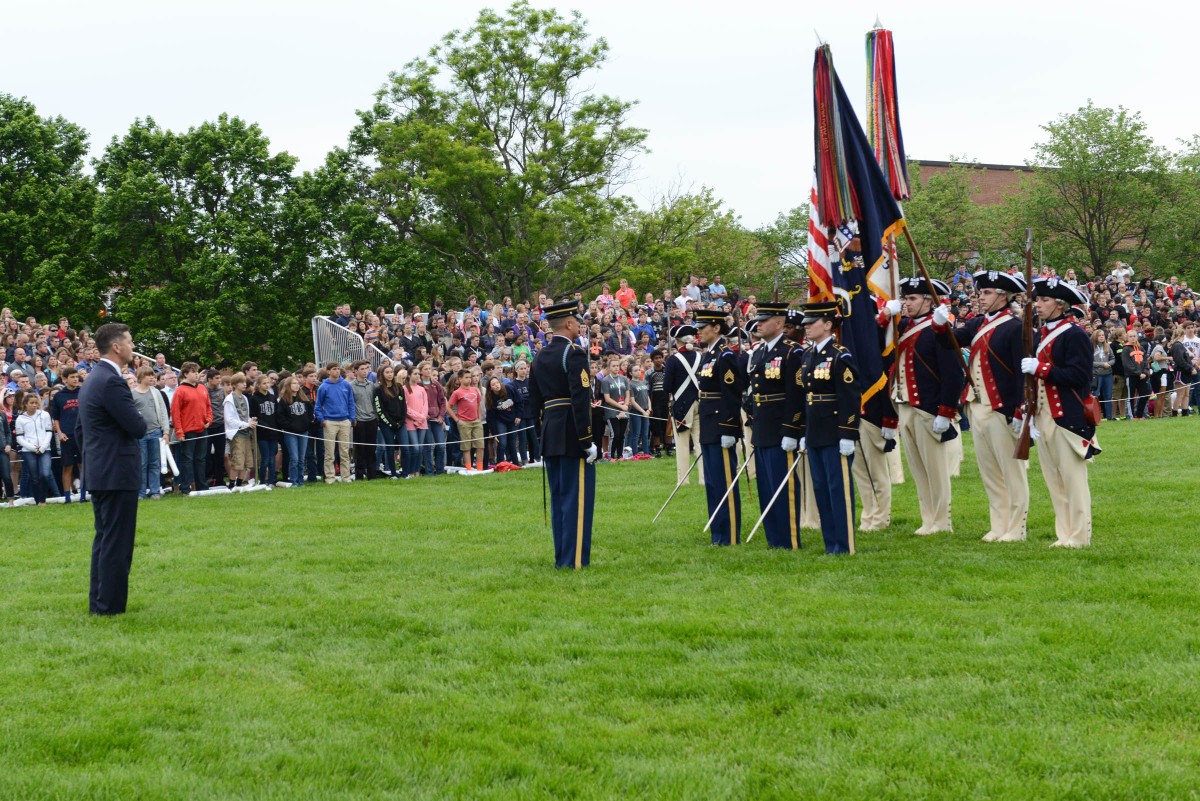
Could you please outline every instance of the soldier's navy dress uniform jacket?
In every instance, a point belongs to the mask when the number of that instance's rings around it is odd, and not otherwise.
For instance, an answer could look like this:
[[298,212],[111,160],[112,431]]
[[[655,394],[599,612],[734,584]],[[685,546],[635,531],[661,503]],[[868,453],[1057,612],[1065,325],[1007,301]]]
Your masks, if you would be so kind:
[[786,478],[787,484],[763,520],[763,528],[769,547],[796,549],[801,547],[800,532],[801,505],[803,494],[797,476],[792,470],[796,454],[782,450],[781,440],[786,434],[783,425],[787,422],[786,395],[788,386],[794,382],[800,359],[800,350],[781,334],[775,343],[764,342],[755,349],[750,358],[747,376],[753,410],[751,427],[760,507],[765,509]]
[[824,342],[807,350],[802,364],[789,391],[789,407],[796,419],[794,429],[805,441],[825,545],[827,553],[854,553],[853,519],[855,513],[853,481],[851,475],[852,456],[842,457],[839,450],[840,440],[858,440],[861,403],[861,387],[857,368],[849,351],[831,337]]
[[701,353],[698,374],[699,385],[699,435],[704,470],[708,512],[713,521],[711,528],[712,543],[718,545],[738,544],[740,540],[741,502],[739,489],[728,490],[738,470],[736,447],[722,448],[720,442],[723,435],[742,439],[741,409],[743,382],[736,353],[724,347],[722,340]]
[[529,404],[538,422],[551,499],[551,514],[556,567],[585,568],[590,562],[591,531],[595,492],[595,466],[586,462],[587,450],[592,443],[591,386],[588,357],[585,350],[562,336],[555,336],[534,358],[529,381]]

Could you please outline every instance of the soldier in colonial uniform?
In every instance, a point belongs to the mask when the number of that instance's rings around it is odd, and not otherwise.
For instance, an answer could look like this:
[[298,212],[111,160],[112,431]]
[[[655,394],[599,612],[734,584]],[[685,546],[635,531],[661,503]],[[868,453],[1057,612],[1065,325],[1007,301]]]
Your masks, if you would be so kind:
[[[677,463],[677,482],[683,482],[691,465],[700,455],[700,444],[696,413],[699,389],[697,374],[700,360],[699,353],[691,346],[698,331],[692,324],[682,324],[671,329],[671,336],[678,346],[678,350],[667,358],[665,368],[665,387],[668,394],[674,431],[675,454]],[[704,471],[702,463],[698,468],[698,483],[704,484]]]
[[853,460],[852,467],[853,477],[858,488],[862,503],[862,511],[859,531],[879,531],[889,527],[891,520],[892,490],[892,475],[887,456],[896,448],[898,424],[895,409],[887,392],[879,391],[864,403],[860,418],[859,430],[858,459]]
[[[1025,540],[1029,498],[1026,461],[1014,458],[1014,449],[1021,430],[1024,380],[1020,365],[1023,352],[1022,322],[1010,309],[1011,297],[1026,290],[1023,277],[996,271],[981,271],[974,274],[973,281],[979,292],[981,314],[954,328],[958,342],[970,348],[962,401],[967,410],[979,471],[989,499],[990,528],[982,538],[986,542],[1012,542]],[[949,336],[940,339],[944,347],[954,347]]]
[[529,381],[529,402],[540,428],[544,466],[549,484],[556,567],[582,568],[589,566],[595,486],[595,460],[599,451],[592,441],[591,408],[592,381],[587,351],[572,342],[578,336],[581,323],[577,315],[577,301],[571,300],[546,307],[545,315],[554,333],[553,337],[534,358]]
[[892,374],[891,397],[898,413],[900,438],[917,490],[922,524],[914,533],[921,535],[952,531],[950,469],[945,443],[959,436],[954,424],[964,380],[964,367],[959,353],[938,345],[937,336],[948,328],[949,310],[943,305],[933,308],[933,288],[943,297],[950,291],[943,281],[933,280],[932,288],[924,278],[913,277],[899,282],[903,301],[889,300],[879,318],[880,325],[890,324],[890,317],[904,311]]
[[790,437],[790,450],[783,449],[786,387],[793,382],[798,363],[798,352],[794,357],[795,344],[786,339],[783,332],[788,303],[784,302],[764,302],[758,304],[757,333],[762,342],[752,353],[747,369],[747,376],[751,391],[752,413],[752,440],[755,450],[756,478],[761,509],[765,510],[778,489],[788,482],[777,502],[772,505],[762,523],[769,547],[797,549],[801,546],[800,531],[800,509],[803,492],[793,469],[798,438]]
[[854,553],[854,506],[851,467],[859,436],[859,418],[861,403],[861,389],[857,370],[850,352],[835,339],[834,332],[842,317],[840,301],[809,302],[803,306],[805,335],[810,345],[805,351],[801,367],[788,391],[790,410],[795,408],[798,421],[794,427],[800,435],[798,450],[806,452],[811,471],[820,526],[828,554]]
[[700,356],[699,383],[699,434],[706,476],[705,486],[709,516],[712,520],[711,532],[713,545],[735,545],[740,543],[741,507],[740,491],[736,486],[730,489],[738,472],[737,443],[742,436],[741,408],[742,382],[738,368],[736,354],[725,346],[724,336],[729,330],[724,313],[718,310],[700,310],[695,313],[698,335],[704,349]]
[[1091,543],[1092,515],[1086,461],[1100,452],[1095,436],[1095,424],[1085,416],[1084,399],[1090,395],[1093,378],[1090,337],[1074,322],[1069,310],[1072,305],[1088,303],[1087,296],[1079,289],[1056,278],[1036,278],[1033,283],[1033,301],[1041,324],[1035,356],[1025,356],[1021,362],[1021,371],[1037,379],[1037,411],[1032,421],[1031,436],[1036,438],[1040,464],[1055,513],[1056,540],[1052,547],[1085,547]]

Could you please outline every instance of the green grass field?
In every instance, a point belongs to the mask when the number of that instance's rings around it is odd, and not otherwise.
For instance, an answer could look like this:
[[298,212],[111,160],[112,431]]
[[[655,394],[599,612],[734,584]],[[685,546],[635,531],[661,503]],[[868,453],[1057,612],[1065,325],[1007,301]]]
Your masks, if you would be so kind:
[[1200,795],[1200,635],[1195,602],[1200,563],[1194,451],[1200,420],[1105,424],[1104,453],[1092,467],[1095,544],[1086,551],[1054,550],[1050,506],[1035,463],[1029,543],[984,545],[986,506],[970,446],[954,491],[955,534],[920,538],[912,482],[897,486],[891,531],[859,536],[857,557],[827,558],[814,531],[802,552],[768,552],[762,534],[740,549],[708,547],[701,489],[683,490],[657,526],[649,522],[674,483],[673,461],[601,465],[591,570],[553,571],[550,533],[542,526],[540,473],[363,484],[142,504],[129,615],[101,620],[86,615],[91,509],[78,506],[1,510],[0,581],[0,799],[114,799],[775,798],[1182,799]]

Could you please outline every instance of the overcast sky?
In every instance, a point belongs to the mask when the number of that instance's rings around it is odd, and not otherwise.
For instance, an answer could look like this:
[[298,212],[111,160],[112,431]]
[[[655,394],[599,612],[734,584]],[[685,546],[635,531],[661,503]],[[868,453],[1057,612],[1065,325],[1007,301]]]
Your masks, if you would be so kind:
[[[1188,101],[1194,31],[1200,18],[1196,3],[1154,3],[1141,8],[1094,3],[1006,2],[837,3],[584,0],[557,3],[535,0],[535,5],[579,10],[611,48],[610,62],[592,78],[597,90],[638,103],[631,122],[649,129],[651,153],[641,158],[631,194],[645,202],[674,187],[709,187],[752,228],[806,199],[813,169],[811,65],[817,33],[832,46],[835,65],[862,118],[865,77],[864,35],[877,17],[894,32],[902,126],[910,159],[963,158],[1016,165],[1028,158],[1043,124],[1088,102],[1141,111],[1152,135],[1164,146],[1200,132],[1200,115]],[[180,131],[225,112],[259,123],[275,149],[298,156],[302,171],[319,165],[328,149],[344,143],[356,109],[366,107],[388,74],[426,51],[451,29],[470,27],[483,1],[269,0],[26,2],[1,1],[0,91],[30,98],[43,116],[62,115],[90,131],[94,156],[137,117],[153,116],[162,126]]]

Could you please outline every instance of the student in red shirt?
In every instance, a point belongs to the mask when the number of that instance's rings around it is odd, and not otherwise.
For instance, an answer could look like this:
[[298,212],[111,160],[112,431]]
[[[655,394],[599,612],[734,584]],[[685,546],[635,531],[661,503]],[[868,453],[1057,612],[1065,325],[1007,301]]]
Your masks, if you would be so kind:
[[[459,374],[461,384],[451,395],[448,401],[448,412],[458,427],[460,438],[460,448],[465,457],[465,463],[469,469],[473,464],[477,470],[483,470],[483,425],[480,415],[481,394],[478,388],[474,386],[475,380],[473,373],[468,369],[464,369]],[[472,450],[477,453],[476,459],[472,459]]]
[[208,441],[203,436],[214,417],[207,387],[199,385],[199,365],[193,362],[185,362],[181,367],[180,383],[172,398],[171,416],[178,443],[179,490],[184,496],[193,490],[205,489],[205,464]]
[[619,288],[615,295],[615,299],[620,306],[627,310],[632,310],[636,302],[636,291],[629,287],[627,279],[621,279]]

